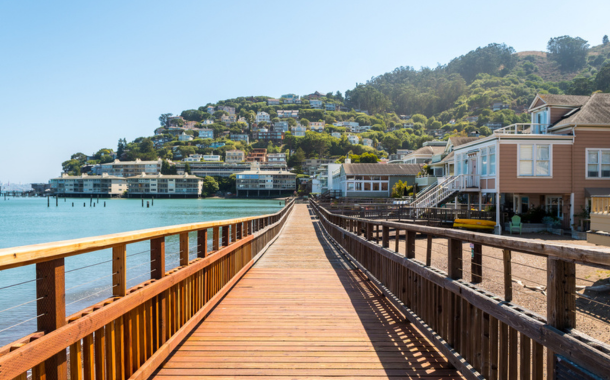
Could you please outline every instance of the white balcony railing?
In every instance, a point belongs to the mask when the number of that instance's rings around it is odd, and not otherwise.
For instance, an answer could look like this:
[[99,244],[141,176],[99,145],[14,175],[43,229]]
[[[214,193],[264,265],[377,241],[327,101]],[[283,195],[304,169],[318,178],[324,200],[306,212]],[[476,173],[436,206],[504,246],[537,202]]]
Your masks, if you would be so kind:
[[495,134],[531,134],[547,134],[547,129],[550,124],[526,123],[517,123],[498,129],[493,132]]

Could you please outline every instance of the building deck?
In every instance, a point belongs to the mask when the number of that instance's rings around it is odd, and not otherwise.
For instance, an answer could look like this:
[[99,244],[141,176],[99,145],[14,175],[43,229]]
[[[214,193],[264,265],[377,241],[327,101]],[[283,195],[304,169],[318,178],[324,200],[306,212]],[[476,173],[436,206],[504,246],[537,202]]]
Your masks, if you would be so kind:
[[319,379],[323,378],[396,379],[424,378],[429,379],[458,379],[462,377],[418,330],[404,320],[400,313],[382,296],[379,290],[337,252],[327,240],[311,215],[307,205],[297,204],[289,218],[281,235],[257,263],[237,284],[217,307],[185,340],[152,377],[162,380],[195,378],[200,379]]

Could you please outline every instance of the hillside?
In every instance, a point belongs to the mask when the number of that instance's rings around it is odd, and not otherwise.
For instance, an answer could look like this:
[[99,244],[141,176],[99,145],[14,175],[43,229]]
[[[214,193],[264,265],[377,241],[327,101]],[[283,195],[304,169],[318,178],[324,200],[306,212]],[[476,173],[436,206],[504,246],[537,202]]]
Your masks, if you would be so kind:
[[[563,36],[550,39],[548,52],[532,51],[516,53],[513,48],[504,44],[493,44],[478,48],[435,68],[416,69],[405,66],[373,78],[346,91],[325,94],[315,93],[303,96],[287,95],[277,102],[271,96],[249,96],[223,100],[191,110],[185,110],[177,117],[165,113],[159,118],[162,127],[157,129],[154,136],[139,138],[129,143],[121,139],[116,153],[121,160],[152,159],[180,160],[192,154],[224,154],[226,150],[241,149],[247,152],[254,148],[266,148],[271,152],[286,152],[290,155],[289,166],[298,168],[302,159],[325,156],[339,157],[349,154],[373,153],[378,157],[385,157],[399,149],[418,149],[425,141],[469,134],[489,135],[494,129],[514,123],[530,121],[525,111],[537,93],[588,95],[594,91],[610,92],[610,44],[605,36],[604,44],[591,47],[582,39]],[[62,165],[65,172],[78,174],[82,165],[111,161],[114,154],[112,150],[104,149],[89,157],[78,152]],[[281,141],[272,142],[260,138],[258,131],[288,129]],[[349,131],[341,122],[351,122],[366,129],[348,139]],[[290,130],[299,124],[308,130],[303,137],[297,137]],[[312,132],[311,122],[324,123],[322,133]],[[281,117],[284,110],[298,110],[298,117]],[[256,122],[258,112],[269,113],[268,121]],[[203,138],[203,129],[213,129],[213,138]],[[234,141],[237,134],[249,137],[250,141]],[[183,133],[194,136],[181,141],[176,134]]]

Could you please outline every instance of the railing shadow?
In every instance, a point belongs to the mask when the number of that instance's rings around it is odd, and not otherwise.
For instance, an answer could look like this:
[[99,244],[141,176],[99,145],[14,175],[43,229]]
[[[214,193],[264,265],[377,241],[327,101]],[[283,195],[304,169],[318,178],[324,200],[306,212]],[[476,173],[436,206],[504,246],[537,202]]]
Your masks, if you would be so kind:
[[427,340],[419,330],[405,320],[404,316],[386,299],[382,293],[363,273],[344,257],[331,241],[313,211],[309,206],[309,210],[317,237],[326,255],[347,293],[371,344],[387,376],[415,376],[425,372],[426,376],[458,376],[454,368],[434,347],[431,342]]

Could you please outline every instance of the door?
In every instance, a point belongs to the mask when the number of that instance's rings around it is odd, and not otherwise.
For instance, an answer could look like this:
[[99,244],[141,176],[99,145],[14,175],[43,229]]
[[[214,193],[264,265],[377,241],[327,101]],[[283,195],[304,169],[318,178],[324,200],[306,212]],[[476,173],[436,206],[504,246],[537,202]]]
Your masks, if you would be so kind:
[[476,186],[475,185],[474,180],[474,176],[476,176],[478,172],[477,170],[478,158],[477,156],[471,156],[473,157],[469,157],[469,176],[467,176],[467,187],[471,188]]
[[557,219],[563,220],[563,196],[546,196],[546,211],[553,216],[559,218]]

